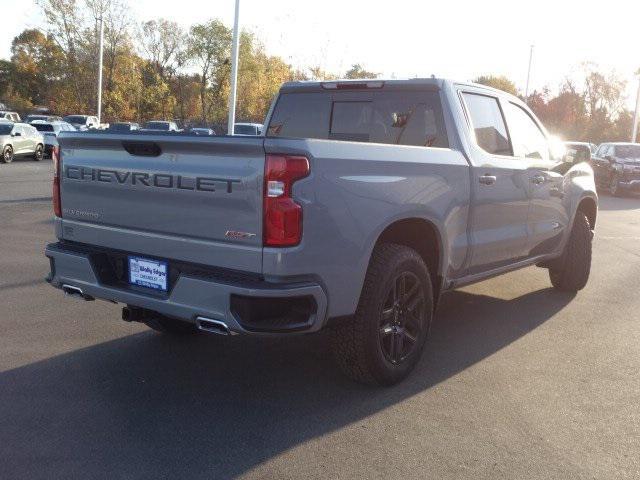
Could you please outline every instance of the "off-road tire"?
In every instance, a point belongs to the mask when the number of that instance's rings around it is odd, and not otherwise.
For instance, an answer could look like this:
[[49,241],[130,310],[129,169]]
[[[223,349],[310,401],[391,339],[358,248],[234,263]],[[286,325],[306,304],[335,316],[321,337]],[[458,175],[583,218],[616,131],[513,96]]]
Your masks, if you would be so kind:
[[[433,290],[428,269],[421,257],[412,249],[398,244],[380,244],[374,249],[366,275],[360,299],[355,315],[350,319],[341,321],[331,328],[331,342],[336,362],[346,375],[357,382],[378,385],[393,385],[405,378],[413,369],[420,358],[427,338],[433,314]],[[400,363],[393,364],[385,355],[380,334],[381,329],[380,325],[384,320],[383,311],[389,290],[399,275],[409,275],[419,281],[418,287],[424,296],[420,315],[411,318],[419,317],[423,320],[422,329],[412,344],[410,352]]]
[[591,267],[592,251],[592,243],[593,233],[590,227],[589,221],[585,214],[578,211],[575,218],[569,238],[562,255],[555,264],[549,268],[549,274],[552,285],[558,290],[570,292],[576,292],[582,289],[586,286],[589,276]]

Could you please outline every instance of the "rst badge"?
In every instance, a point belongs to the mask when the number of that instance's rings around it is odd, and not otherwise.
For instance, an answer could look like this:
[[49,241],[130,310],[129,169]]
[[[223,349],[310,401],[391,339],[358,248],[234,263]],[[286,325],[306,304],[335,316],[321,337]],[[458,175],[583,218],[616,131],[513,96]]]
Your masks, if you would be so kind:
[[257,235],[254,233],[243,232],[239,231],[227,230],[225,233],[225,237],[233,239],[249,239],[254,237]]

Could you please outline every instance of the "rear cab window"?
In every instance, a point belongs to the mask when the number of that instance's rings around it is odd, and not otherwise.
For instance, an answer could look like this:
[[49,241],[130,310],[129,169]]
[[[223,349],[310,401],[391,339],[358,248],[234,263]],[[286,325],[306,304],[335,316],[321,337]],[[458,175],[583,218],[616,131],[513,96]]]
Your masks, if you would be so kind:
[[443,117],[439,91],[367,89],[362,91],[356,90],[305,92],[286,92],[281,94],[274,109],[267,131],[267,137],[308,138],[389,144],[447,148],[449,144]]

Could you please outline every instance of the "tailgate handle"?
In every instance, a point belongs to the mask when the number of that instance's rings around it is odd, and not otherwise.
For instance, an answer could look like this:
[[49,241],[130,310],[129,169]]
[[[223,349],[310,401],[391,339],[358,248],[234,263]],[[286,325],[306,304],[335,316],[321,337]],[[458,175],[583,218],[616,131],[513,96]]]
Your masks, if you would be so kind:
[[159,145],[153,142],[122,142],[122,146],[129,154],[137,156],[153,157],[157,157],[161,155],[162,151]]

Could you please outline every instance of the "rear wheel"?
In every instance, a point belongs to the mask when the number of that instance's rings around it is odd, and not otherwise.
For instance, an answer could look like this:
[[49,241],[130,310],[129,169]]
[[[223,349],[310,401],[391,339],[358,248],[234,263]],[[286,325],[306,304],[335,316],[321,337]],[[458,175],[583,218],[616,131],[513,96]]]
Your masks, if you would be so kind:
[[562,255],[558,260],[556,264],[549,268],[549,273],[551,282],[554,287],[559,290],[573,292],[577,292],[585,287],[589,277],[591,265],[592,253],[592,240],[593,234],[590,227],[589,221],[585,214],[579,211],[576,214],[570,237]]
[[3,163],[10,163],[12,162],[14,157],[14,153],[13,149],[11,145],[7,145],[2,152],[2,156],[0,157],[0,161]]
[[414,368],[423,351],[433,313],[433,292],[428,269],[420,256],[410,248],[394,244],[381,244],[374,249],[358,307],[354,317],[335,326],[332,330],[332,344],[337,363],[348,376],[359,382],[382,385],[392,385],[404,379]]
[[154,330],[165,334],[178,335],[186,335],[199,333],[195,325],[191,323],[165,317],[159,316],[145,319],[144,322],[147,326]]
[[43,159],[44,155],[44,149],[43,145],[38,144],[37,146],[33,157],[35,161],[40,161]]

